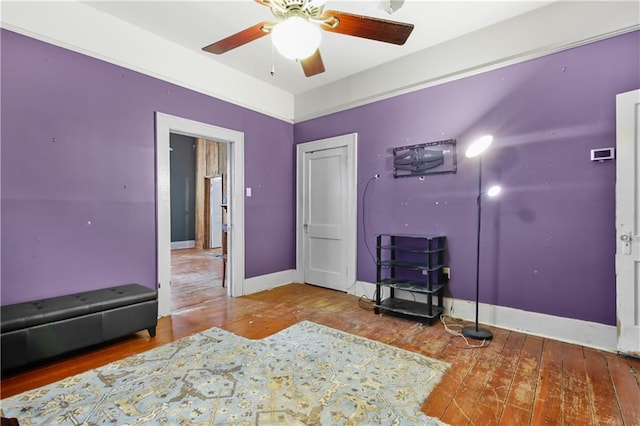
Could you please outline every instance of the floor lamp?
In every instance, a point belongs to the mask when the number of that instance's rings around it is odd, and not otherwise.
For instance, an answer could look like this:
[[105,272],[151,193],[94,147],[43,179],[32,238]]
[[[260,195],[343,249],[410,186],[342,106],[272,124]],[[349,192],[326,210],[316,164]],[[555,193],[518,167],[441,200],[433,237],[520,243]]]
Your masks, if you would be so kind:
[[494,139],[490,134],[482,137],[471,144],[465,152],[465,156],[468,158],[478,157],[478,184],[477,207],[477,234],[476,257],[476,278],[475,321],[474,325],[463,327],[462,334],[466,337],[481,340],[488,340],[492,339],[493,335],[491,331],[485,328],[480,328],[478,323],[479,303],[479,283],[480,261],[480,246],[481,224],[481,202],[484,195],[491,197],[497,196],[501,191],[501,187],[496,185],[491,187],[485,192],[482,191],[482,155],[491,144]]

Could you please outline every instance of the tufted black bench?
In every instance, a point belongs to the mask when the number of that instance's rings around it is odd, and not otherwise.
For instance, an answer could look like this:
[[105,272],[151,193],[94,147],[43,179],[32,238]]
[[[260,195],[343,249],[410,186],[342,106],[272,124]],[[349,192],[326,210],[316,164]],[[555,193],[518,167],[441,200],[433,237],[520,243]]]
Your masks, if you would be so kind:
[[157,321],[157,295],[156,291],[138,284],[129,284],[120,286],[34,301],[3,306],[0,309],[1,325],[1,368],[3,372],[16,367],[128,335],[147,328],[151,337],[155,337]]

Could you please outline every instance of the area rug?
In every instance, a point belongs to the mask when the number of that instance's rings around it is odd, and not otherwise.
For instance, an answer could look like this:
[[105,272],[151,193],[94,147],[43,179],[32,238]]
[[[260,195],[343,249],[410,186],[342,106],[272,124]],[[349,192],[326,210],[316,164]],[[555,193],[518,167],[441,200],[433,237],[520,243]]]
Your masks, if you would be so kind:
[[424,415],[419,409],[449,366],[447,363],[310,322],[304,321],[262,340],[250,340],[220,329],[214,328],[154,349],[1,401],[3,416],[19,418],[20,424],[119,425],[215,425],[442,425],[439,420]]

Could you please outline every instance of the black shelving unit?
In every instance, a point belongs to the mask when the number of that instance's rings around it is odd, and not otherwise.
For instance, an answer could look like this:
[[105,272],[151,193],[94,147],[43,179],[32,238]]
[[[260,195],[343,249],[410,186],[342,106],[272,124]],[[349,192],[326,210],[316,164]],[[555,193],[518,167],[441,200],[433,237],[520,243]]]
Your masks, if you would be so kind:
[[[439,317],[443,310],[443,296],[446,280],[444,272],[446,248],[446,237],[441,235],[377,234],[376,239],[376,284],[377,288],[375,306],[376,314],[384,311],[413,317],[428,323]],[[403,290],[413,294],[423,294],[426,301],[409,300],[396,298],[395,290]],[[385,287],[390,289],[388,298],[382,299],[382,291]]]

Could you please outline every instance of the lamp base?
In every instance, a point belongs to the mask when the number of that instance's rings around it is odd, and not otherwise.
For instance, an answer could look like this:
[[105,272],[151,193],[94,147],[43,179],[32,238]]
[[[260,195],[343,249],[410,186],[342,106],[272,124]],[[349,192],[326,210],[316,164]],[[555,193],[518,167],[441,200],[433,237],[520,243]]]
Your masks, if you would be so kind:
[[487,329],[477,327],[477,325],[473,325],[471,326],[467,326],[462,329],[462,334],[467,337],[479,340],[490,340],[494,337],[491,331]]

